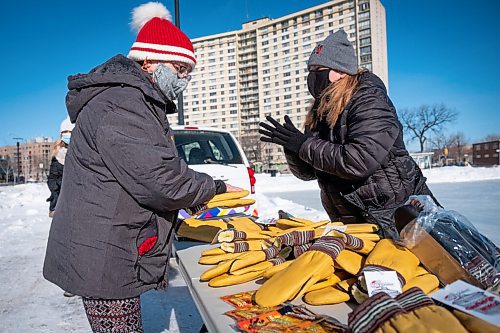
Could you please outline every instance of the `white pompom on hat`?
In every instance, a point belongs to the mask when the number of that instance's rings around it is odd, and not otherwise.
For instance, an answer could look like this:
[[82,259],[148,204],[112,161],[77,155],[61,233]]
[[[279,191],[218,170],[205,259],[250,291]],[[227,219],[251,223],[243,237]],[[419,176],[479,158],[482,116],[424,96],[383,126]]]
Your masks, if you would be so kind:
[[70,131],[70,132],[74,129],[75,125],[76,124],[71,123],[69,116],[62,121],[60,127],[60,131],[61,133],[66,131]]
[[154,60],[178,62],[184,63],[190,66],[192,71],[194,69],[196,62],[193,45],[188,37],[178,28],[171,22],[171,15],[164,5],[158,2],[150,2],[133,9],[131,25],[133,29],[138,31],[137,38],[127,57],[135,61]]

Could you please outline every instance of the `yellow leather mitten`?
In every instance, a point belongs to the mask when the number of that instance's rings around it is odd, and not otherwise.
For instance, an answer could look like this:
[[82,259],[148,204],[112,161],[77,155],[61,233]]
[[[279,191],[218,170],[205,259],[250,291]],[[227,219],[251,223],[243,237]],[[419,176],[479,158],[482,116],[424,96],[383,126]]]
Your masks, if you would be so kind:
[[227,228],[227,224],[221,220],[202,220],[191,218],[187,218],[182,221],[176,233],[179,236],[189,238],[191,239],[209,243],[212,241],[219,231]]
[[340,290],[333,286],[329,286],[322,289],[317,290],[309,292],[304,295],[304,300],[307,304],[314,305],[319,305],[336,304],[348,301],[350,298],[349,294]]
[[367,254],[371,252],[375,246],[376,243],[368,240],[363,240],[353,235],[343,232],[335,230],[331,230],[328,234],[336,237],[340,237],[344,239],[346,249],[363,254]]
[[217,236],[217,241],[220,242],[233,242],[242,240],[261,239],[269,239],[270,237],[266,235],[261,234],[260,232],[246,231],[242,231],[234,229],[229,229],[221,231],[220,231]]
[[[402,286],[406,285],[406,282],[415,277],[419,263],[419,259],[410,251],[404,247],[396,245],[393,240],[387,239],[383,239],[377,243],[375,247],[366,259],[362,272],[366,271],[393,270],[397,273]],[[364,281],[364,276],[361,274],[360,277],[361,287],[366,291],[366,285]]]
[[288,267],[294,260],[288,260],[290,261],[285,261],[284,263],[274,266],[270,267],[267,269],[265,271],[263,275],[264,278],[267,279],[271,278],[272,276]]
[[362,233],[373,233],[378,232],[379,228],[376,224],[360,223],[358,224],[347,224],[343,225],[346,226],[346,230],[344,232],[351,234]]
[[236,258],[231,265],[229,271],[232,273],[241,269],[261,262],[275,258],[279,253],[279,249],[275,247],[271,247],[260,251],[253,251],[245,252],[247,255]]
[[349,316],[348,329],[353,332],[399,333],[425,333],[429,332],[438,333],[446,333],[450,332],[463,333],[467,332],[461,324],[449,311],[442,307],[435,305],[419,288],[413,288],[393,299],[387,294],[382,292],[374,295],[355,309]]
[[208,265],[215,265],[219,263],[224,261],[233,259],[243,255],[244,254],[249,252],[244,252],[242,253],[227,253],[216,255],[209,255],[200,257],[199,261],[198,262],[199,264]]
[[364,267],[366,258],[359,254],[349,250],[345,249],[339,254],[335,260],[336,265],[353,275],[357,275],[361,270]]
[[428,294],[435,290],[435,289],[439,287],[439,282],[438,278],[434,275],[430,273],[420,275],[413,278],[408,281],[402,288],[403,292],[408,290],[414,287],[418,287],[419,288],[426,294]]
[[247,240],[247,241],[225,242],[221,243],[220,246],[221,249],[226,252],[233,253],[249,251],[255,251],[262,250],[263,248],[261,242],[261,240]]
[[209,201],[206,205],[208,209],[211,209],[216,207],[225,208],[234,208],[248,206],[255,204],[255,200],[253,199],[230,199],[232,200],[228,200],[216,201],[215,202]]
[[228,200],[239,199],[247,196],[251,193],[250,192],[246,190],[241,190],[243,191],[233,192],[228,192],[216,195],[208,202],[215,202]]
[[315,242],[308,251],[304,253],[285,269],[274,275],[261,286],[255,294],[255,300],[258,305],[266,307],[271,307],[302,296],[308,289],[318,281],[326,279],[333,274],[334,270],[333,260],[343,249],[345,245],[341,239],[334,237],[322,237]]
[[208,284],[211,287],[222,287],[239,284],[248,282],[258,278],[262,276],[263,271],[252,271],[245,274],[236,275],[225,273],[216,277],[211,279]]

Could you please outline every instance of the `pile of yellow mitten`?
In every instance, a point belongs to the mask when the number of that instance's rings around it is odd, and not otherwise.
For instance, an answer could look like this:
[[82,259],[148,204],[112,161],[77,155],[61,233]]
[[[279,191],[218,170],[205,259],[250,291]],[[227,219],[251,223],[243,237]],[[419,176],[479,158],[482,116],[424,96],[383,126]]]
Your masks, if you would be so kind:
[[[214,219],[212,220],[192,218],[185,218],[180,224],[177,230],[177,235],[191,239],[210,243],[218,232],[228,228],[232,228],[232,226],[227,224],[223,219]],[[248,198],[249,192],[245,190],[238,192],[233,192],[217,195],[205,204],[195,207],[190,210],[188,210],[191,214],[195,212],[199,213],[203,211],[217,207],[223,209],[249,206],[255,203],[255,199]]]
[[396,270],[404,290],[417,286],[428,294],[439,286],[438,279],[419,265],[419,260],[408,250],[395,244],[392,240],[385,239],[381,240],[377,234],[378,226],[371,224],[351,224],[345,225],[340,222],[321,221],[317,222],[289,216],[278,220],[274,226],[262,227],[248,218],[236,218],[227,223],[232,228],[220,230],[216,236],[220,246],[202,252],[199,263],[205,265],[216,265],[206,270],[199,279],[207,282],[212,287],[220,287],[242,283],[261,278],[267,279],[255,294],[255,300],[258,305],[270,307],[302,297],[305,302],[313,305],[334,304],[348,301],[352,297],[361,304],[367,297],[363,272],[373,270]]

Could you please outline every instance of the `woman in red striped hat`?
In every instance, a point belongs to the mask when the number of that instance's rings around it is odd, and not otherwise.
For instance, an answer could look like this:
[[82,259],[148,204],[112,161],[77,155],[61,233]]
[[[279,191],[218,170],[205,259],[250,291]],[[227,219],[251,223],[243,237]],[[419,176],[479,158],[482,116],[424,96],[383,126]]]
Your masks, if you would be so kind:
[[68,292],[82,296],[85,309],[93,332],[142,332],[140,295],[153,288],[167,287],[167,267],[178,209],[196,206],[210,200],[214,195],[239,189],[192,170],[178,155],[166,114],[176,113],[175,99],[186,87],[196,63],[192,44],[187,36],[170,22],[170,14],[161,3],[148,3],[134,9],[132,24],[138,31],[138,36],[127,57],[118,55],[91,70],[88,74],[70,75],[66,103],[71,122],[76,125],[72,133],[73,139],[66,156],[64,178],[56,214],[51,225],[43,272],[45,278]]

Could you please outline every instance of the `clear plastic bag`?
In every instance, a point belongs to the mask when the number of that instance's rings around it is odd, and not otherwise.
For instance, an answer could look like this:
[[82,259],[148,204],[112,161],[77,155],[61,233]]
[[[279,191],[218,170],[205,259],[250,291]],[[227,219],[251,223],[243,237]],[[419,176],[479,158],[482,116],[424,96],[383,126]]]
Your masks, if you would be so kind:
[[401,233],[401,243],[410,249],[413,248],[425,232],[433,237],[465,270],[485,288],[491,287],[500,277],[500,251],[496,245],[481,233],[460,213],[439,207],[430,196],[421,195],[409,197],[408,203],[421,209],[415,223],[410,230],[409,226],[405,227]]

